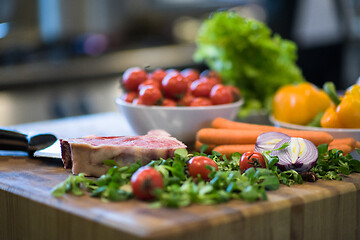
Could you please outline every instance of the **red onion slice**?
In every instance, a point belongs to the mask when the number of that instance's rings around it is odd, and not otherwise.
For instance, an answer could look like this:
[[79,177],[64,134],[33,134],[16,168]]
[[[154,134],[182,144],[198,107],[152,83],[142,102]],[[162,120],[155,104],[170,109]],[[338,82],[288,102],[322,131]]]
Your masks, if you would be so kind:
[[281,171],[282,169],[283,171],[292,169],[298,172],[304,172],[309,170],[316,162],[318,158],[318,151],[315,145],[310,141],[306,139],[300,138],[291,138],[289,139],[284,139],[279,142],[275,145],[274,149],[280,148],[284,143],[288,142],[289,146],[281,150],[275,150],[270,153],[271,156],[276,156],[280,159],[277,165]]
[[277,132],[265,132],[267,133],[260,134],[257,139],[255,146],[255,151],[258,152],[263,153],[264,151],[268,151],[273,150],[276,144],[285,139],[288,140],[290,140],[290,136],[287,135],[283,133]]

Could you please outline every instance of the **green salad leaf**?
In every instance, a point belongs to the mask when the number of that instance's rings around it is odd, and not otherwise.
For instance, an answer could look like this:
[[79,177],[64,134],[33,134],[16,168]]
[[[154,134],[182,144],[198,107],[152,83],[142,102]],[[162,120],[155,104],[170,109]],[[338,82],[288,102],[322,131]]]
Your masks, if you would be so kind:
[[[341,180],[341,175],[346,175],[356,172],[360,172],[360,161],[355,159],[349,154],[344,156],[342,152],[335,149],[328,150],[328,144],[318,146],[319,157],[316,163],[306,176],[293,170],[282,171],[277,167],[278,157],[265,154],[267,161],[267,168],[249,168],[242,174],[239,165],[241,153],[233,153],[229,158],[214,151],[209,155],[202,152],[188,153],[187,149],[179,149],[175,151],[174,157],[166,159],[160,159],[152,161],[147,165],[152,167],[161,173],[164,183],[164,188],[155,190],[156,199],[151,203],[151,207],[168,207],[175,208],[184,207],[193,204],[216,204],[228,201],[232,199],[238,199],[250,202],[261,200],[267,200],[267,191],[277,190],[281,184],[289,186],[296,184],[301,184],[305,181],[316,181],[316,179]],[[71,193],[77,196],[83,195],[87,192],[90,196],[99,198],[103,201],[123,201],[134,197],[130,185],[131,176],[141,167],[140,161],[129,166],[120,167],[114,160],[106,160],[105,164],[111,168],[103,175],[96,179],[86,177],[82,172],[77,176],[71,175],[63,182],[53,188],[52,195],[56,197],[60,197],[67,193]],[[218,164],[218,172],[214,167],[208,166],[210,171],[210,181],[204,181],[200,177],[194,178],[189,175],[187,164],[190,158],[196,156],[208,156]],[[281,148],[288,146],[284,144]]]
[[[332,149],[328,149],[328,144],[323,144],[318,146],[319,156],[317,161],[313,168],[309,170],[316,174],[318,178],[322,179],[335,180],[342,180],[341,174],[345,175],[349,175],[353,172],[357,172],[360,173],[360,161],[353,158],[351,154],[348,154],[344,156],[342,150]],[[357,150],[359,153],[360,151],[358,148]]]
[[272,31],[262,22],[255,20],[244,18],[234,12],[224,11],[213,13],[210,18],[204,21],[199,30],[197,38],[197,49],[194,55],[195,62],[205,62],[209,68],[219,73],[226,84],[234,85],[240,89],[245,99],[245,104],[242,110],[243,115],[249,114],[253,110],[259,110],[266,109],[270,110],[271,106],[271,100],[276,90],[281,86],[292,83],[296,83],[304,81],[302,73],[296,64],[297,56],[297,47],[295,43],[291,41],[283,39],[277,34],[272,34]]

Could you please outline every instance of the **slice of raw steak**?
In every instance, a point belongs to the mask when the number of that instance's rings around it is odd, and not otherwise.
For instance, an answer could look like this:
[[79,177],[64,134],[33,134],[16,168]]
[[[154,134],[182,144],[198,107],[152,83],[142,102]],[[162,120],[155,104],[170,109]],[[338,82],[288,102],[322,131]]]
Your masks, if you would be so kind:
[[121,166],[126,166],[140,161],[143,166],[152,160],[156,160],[160,158],[165,158],[173,157],[175,149],[186,148],[186,145],[174,138],[164,131],[157,130],[149,132],[149,134],[142,136],[135,136],[97,137],[72,138],[66,139],[60,139],[62,155],[62,160],[65,168],[71,168],[73,174],[85,173],[88,176],[93,176],[98,177],[105,173],[110,168],[104,164],[104,160],[114,160]]

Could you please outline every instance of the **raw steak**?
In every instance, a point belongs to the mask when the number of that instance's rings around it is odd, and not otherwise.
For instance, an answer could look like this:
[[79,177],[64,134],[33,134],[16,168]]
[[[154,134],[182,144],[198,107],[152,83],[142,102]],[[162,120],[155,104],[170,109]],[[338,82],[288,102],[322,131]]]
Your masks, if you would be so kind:
[[186,148],[186,145],[171,136],[166,132],[161,130],[154,130],[156,131],[150,131],[147,135],[141,136],[92,137],[76,138],[64,139],[60,139],[62,155],[62,160],[65,168],[71,168],[73,174],[85,173],[88,176],[93,176],[98,177],[105,173],[110,168],[104,164],[104,160],[114,160],[121,166],[125,166],[140,161],[143,166],[152,160],[156,160],[160,158],[165,158],[173,157],[175,149]]

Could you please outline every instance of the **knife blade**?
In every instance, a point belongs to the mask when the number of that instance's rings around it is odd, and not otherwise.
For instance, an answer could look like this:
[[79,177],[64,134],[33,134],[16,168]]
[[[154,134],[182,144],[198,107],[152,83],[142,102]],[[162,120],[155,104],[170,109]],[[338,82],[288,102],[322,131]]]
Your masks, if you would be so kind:
[[[41,150],[46,149],[54,145],[54,147],[57,145],[53,144],[58,141],[56,136],[52,134],[39,134],[31,135],[25,134],[15,130],[5,129],[0,129],[0,150],[21,151],[26,152],[31,157],[36,156],[36,152]],[[60,142],[59,145],[58,143],[60,154]],[[55,156],[53,153],[51,156]]]
[[35,151],[33,154],[34,157],[40,157],[61,159],[62,158],[61,153],[60,140],[56,140],[54,143],[46,148],[39,150]]

